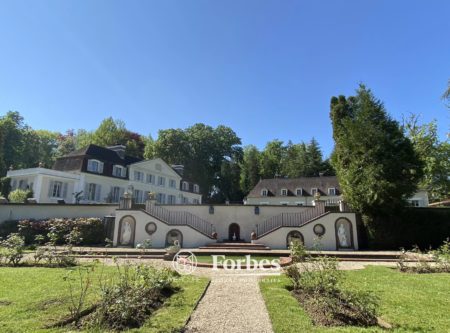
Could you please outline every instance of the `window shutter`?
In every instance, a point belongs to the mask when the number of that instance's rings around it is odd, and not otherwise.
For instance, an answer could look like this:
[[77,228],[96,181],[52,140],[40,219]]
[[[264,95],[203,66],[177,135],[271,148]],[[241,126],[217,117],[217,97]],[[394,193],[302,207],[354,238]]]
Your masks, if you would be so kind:
[[48,197],[50,198],[52,197],[52,193],[54,184],[54,181],[50,181],[49,186],[48,193]]
[[98,171],[99,173],[103,173],[103,171],[104,163],[100,162],[99,163],[99,167]]
[[92,171],[93,167],[92,169],[92,160],[88,160],[87,166],[87,170],[90,171]]
[[96,185],[96,190],[95,197],[95,201],[100,202],[101,190],[101,185],[97,184]]
[[89,200],[90,199],[89,196],[89,183],[86,183],[85,186],[84,190],[84,194],[83,196],[85,200]]
[[62,193],[62,197],[64,198],[68,198],[67,197],[68,183],[63,183]]

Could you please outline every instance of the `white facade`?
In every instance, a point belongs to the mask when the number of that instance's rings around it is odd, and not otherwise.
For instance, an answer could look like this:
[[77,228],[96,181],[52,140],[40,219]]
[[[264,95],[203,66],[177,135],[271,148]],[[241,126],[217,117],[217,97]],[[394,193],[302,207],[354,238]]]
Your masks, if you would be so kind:
[[[157,159],[148,160],[131,164],[126,168],[118,166],[114,168],[115,177],[101,175],[102,169],[102,162],[93,159],[88,161],[88,168],[89,172],[63,171],[41,168],[33,168],[8,171],[7,176],[11,178],[12,191],[18,188],[33,190],[34,196],[38,203],[57,203],[59,199],[67,203],[76,203],[75,194],[80,192],[80,203],[118,203],[125,191],[132,193],[137,203],[144,203],[148,192],[155,192],[160,203],[167,204],[201,204],[201,194],[182,189],[182,177],[161,159]],[[194,186],[198,193],[200,188]],[[128,170],[129,178],[125,178]],[[99,174],[95,174],[97,169]]]
[[[250,242],[252,232],[257,232],[259,226],[282,214],[309,213],[317,208],[309,207],[263,206],[262,207],[246,205],[217,205],[213,206],[201,205],[194,205],[178,206],[162,206],[166,211],[175,212],[180,216],[186,211],[190,216],[194,216],[212,227],[213,233],[217,233],[217,239],[206,233],[199,231],[195,224],[187,225],[183,222],[175,223],[165,221],[148,212],[142,210],[120,209],[116,211],[114,239],[114,246],[128,246],[133,247],[149,238],[154,248],[163,248],[171,245],[168,241],[171,233],[180,235],[179,240],[182,248],[197,248],[211,243],[236,241],[241,242]],[[282,226],[273,228],[266,232],[260,234],[254,242],[268,246],[274,249],[288,249],[289,237],[294,233],[301,236],[302,240],[307,248],[314,248],[317,244],[324,250],[358,250],[356,217],[354,213],[345,212],[335,213],[325,212],[325,207],[322,202],[322,211],[298,227],[292,227]],[[230,230],[237,231],[238,239],[230,240]],[[341,223],[345,225],[343,236],[339,230]],[[318,234],[318,228],[324,232]],[[237,225],[238,229],[232,226]]]

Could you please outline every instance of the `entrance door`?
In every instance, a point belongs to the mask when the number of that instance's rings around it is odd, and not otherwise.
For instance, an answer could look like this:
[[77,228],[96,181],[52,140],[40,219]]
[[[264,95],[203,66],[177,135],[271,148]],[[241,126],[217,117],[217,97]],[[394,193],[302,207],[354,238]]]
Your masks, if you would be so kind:
[[240,239],[240,228],[238,224],[236,223],[231,223],[229,227],[229,241],[239,241]]

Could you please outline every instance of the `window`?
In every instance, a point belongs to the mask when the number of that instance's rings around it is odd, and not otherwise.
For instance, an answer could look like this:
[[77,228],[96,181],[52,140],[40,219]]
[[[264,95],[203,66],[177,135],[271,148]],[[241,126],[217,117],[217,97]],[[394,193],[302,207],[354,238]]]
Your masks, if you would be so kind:
[[100,201],[101,189],[101,185],[93,183],[89,183],[88,185],[87,183],[87,188],[86,192],[87,196],[87,200],[91,201],[95,201],[99,202]]
[[53,197],[61,197],[62,183],[63,182],[56,181],[54,183],[53,181],[52,196]]
[[163,177],[159,176],[158,179],[158,186],[160,186],[164,187],[165,185],[165,179],[166,181],[165,177]]
[[89,161],[88,159],[87,171],[97,173],[103,173],[103,163],[97,160],[94,160],[90,159]]
[[185,197],[183,197],[183,203],[185,204],[189,204],[189,198]]
[[196,184],[195,183],[193,188],[195,193],[199,193],[200,191],[199,185]]
[[176,197],[173,195],[168,195],[168,204],[175,204],[176,202]]
[[328,188],[328,195],[333,196],[337,195],[336,194],[336,188]]
[[163,204],[167,203],[166,202],[166,195],[163,193],[158,193],[156,198],[158,203]]
[[144,202],[143,197],[143,192],[144,191],[140,190],[135,189],[133,195],[134,193],[134,202],[140,204],[138,203],[142,203]]
[[410,206],[415,207],[419,207],[420,205],[419,200],[410,200]]
[[49,188],[48,197],[53,198],[66,198],[67,194],[68,183],[64,183],[60,181],[50,181]]
[[126,175],[126,169],[122,166],[118,165],[114,165],[113,168],[113,173],[112,171],[113,176],[118,177],[122,177],[123,179]]
[[13,179],[11,184],[12,190],[16,189],[17,184],[17,180],[15,179]]
[[144,180],[144,173],[139,171],[134,171],[134,180],[136,181],[143,182]]
[[198,199],[193,199],[193,203],[195,204],[199,204],[200,203]]
[[121,189],[120,187],[114,186],[111,190],[111,200],[114,204],[115,203],[119,202],[121,195],[122,190]]
[[311,188],[311,195],[314,196],[318,191],[318,189],[316,188]]
[[303,192],[302,188],[297,188],[296,191],[296,195],[298,196],[302,196],[303,194]]
[[268,194],[268,193],[267,189],[263,189],[261,192],[261,196],[267,196]]
[[281,189],[281,195],[283,196],[287,196],[288,194],[288,190],[286,189]]
[[156,183],[155,182],[155,176],[152,174],[147,174],[146,177],[146,182],[152,184]]
[[187,191],[189,190],[189,186],[188,182],[184,181],[182,183],[182,189],[183,191]]
[[169,187],[172,188],[176,188],[176,181],[172,179],[170,179],[169,182]]

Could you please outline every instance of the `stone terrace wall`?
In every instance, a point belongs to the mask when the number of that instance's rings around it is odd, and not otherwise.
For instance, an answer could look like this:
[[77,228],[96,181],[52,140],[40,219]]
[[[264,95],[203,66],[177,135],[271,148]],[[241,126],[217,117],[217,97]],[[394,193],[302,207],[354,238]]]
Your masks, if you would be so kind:
[[33,219],[58,218],[97,217],[101,218],[107,215],[115,215],[115,211],[118,206],[105,204],[96,205],[90,204],[92,205],[81,204],[77,205],[69,204],[0,204],[0,224],[5,221],[10,220]]

